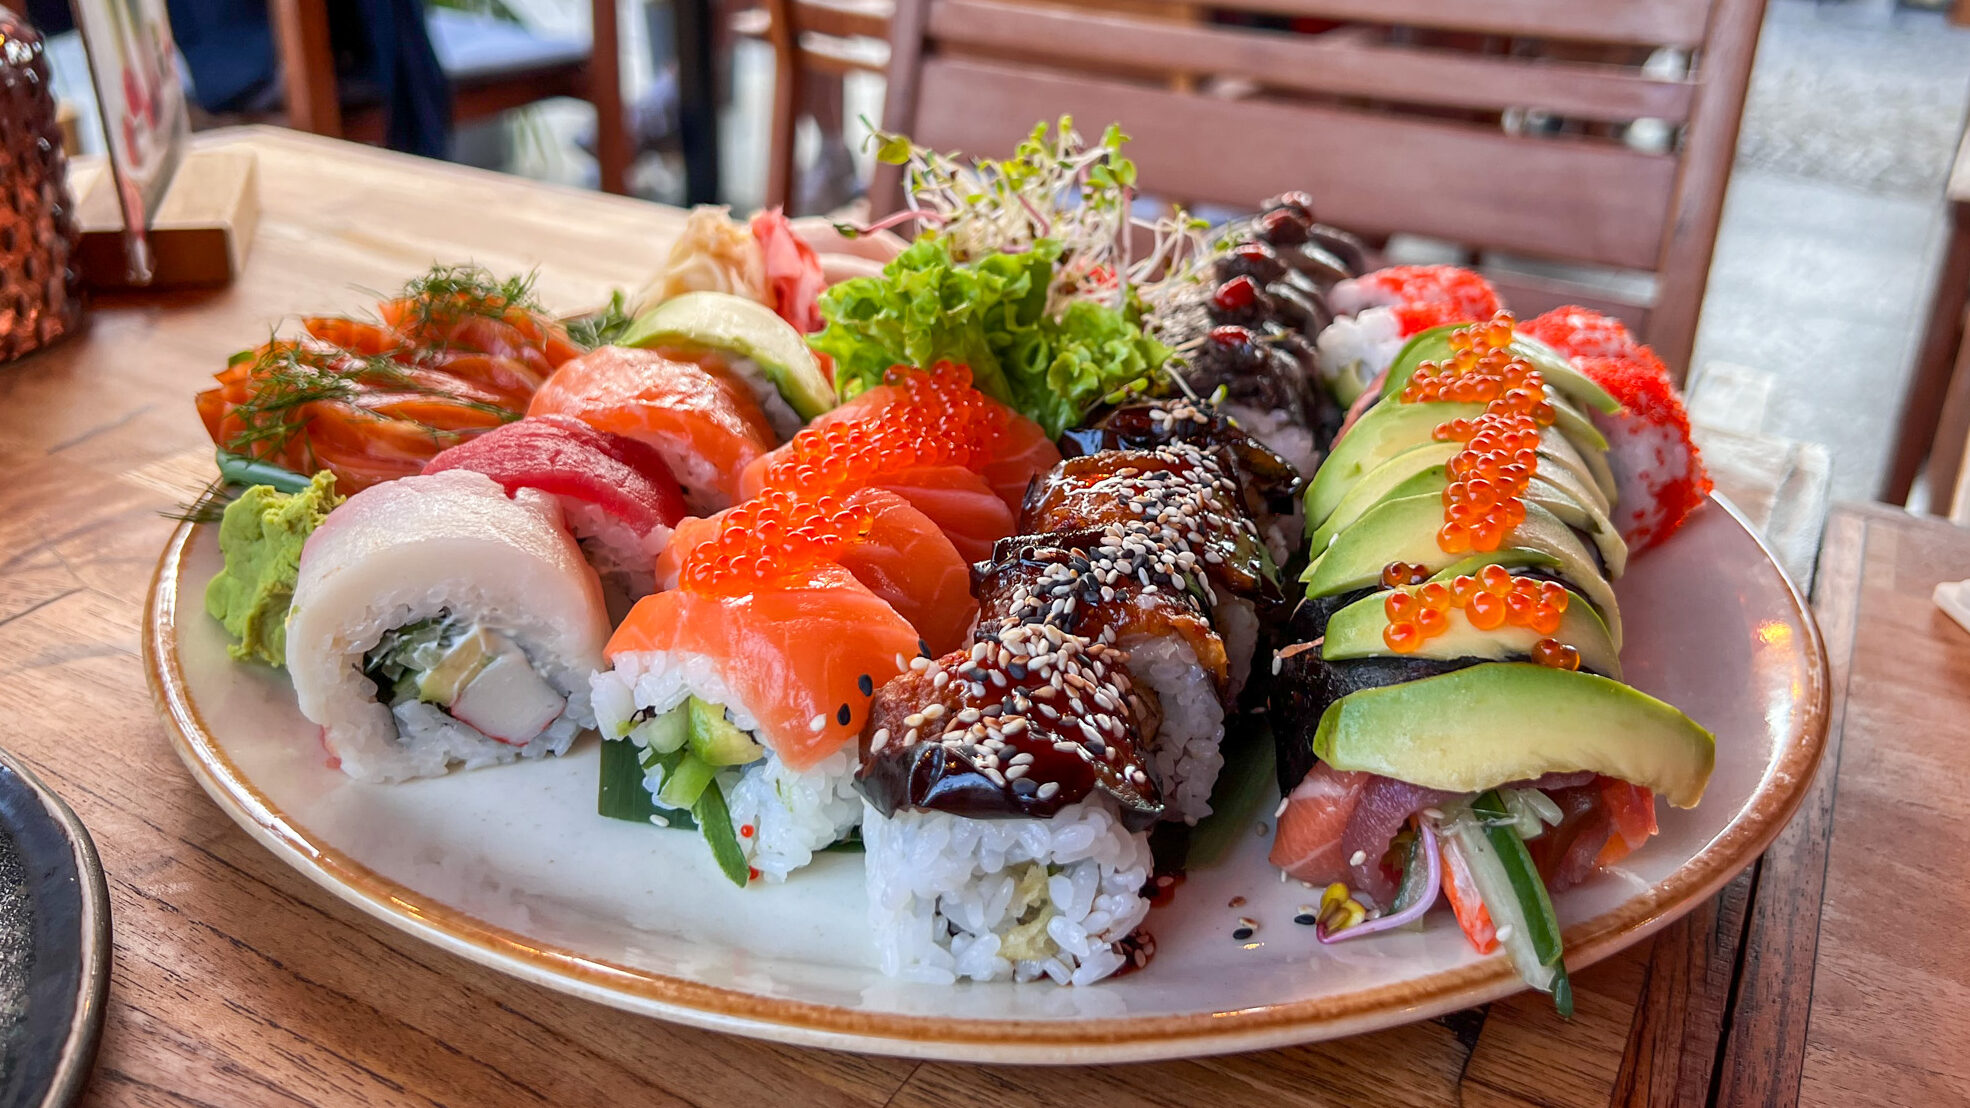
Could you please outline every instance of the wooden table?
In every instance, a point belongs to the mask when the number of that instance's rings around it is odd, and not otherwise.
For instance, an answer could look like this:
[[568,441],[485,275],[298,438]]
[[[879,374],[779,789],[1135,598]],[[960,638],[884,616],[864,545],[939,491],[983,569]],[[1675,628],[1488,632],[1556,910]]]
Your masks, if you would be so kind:
[[[573,309],[647,277],[680,222],[678,212],[619,198],[551,188],[290,133],[252,129],[204,136],[258,153],[265,215],[244,279],[228,291],[99,301],[88,334],[0,372],[0,719],[0,740],[67,798],[95,834],[113,896],[117,953],[91,1104],[787,1104],[856,1106],[1224,1103],[1547,1106],[1702,1103],[1719,1057],[1724,1090],[1803,1087],[1826,1100],[1863,1095],[1873,1082],[1945,1080],[1916,1067],[1923,1044],[1964,1038],[1963,979],[1958,882],[1921,847],[1961,847],[1961,768],[1883,747],[1962,732],[1970,641],[1922,609],[1938,574],[1970,575],[1970,537],[1926,547],[1933,529],[1888,515],[1842,511],[1828,539],[1823,611],[1843,679],[1855,682],[1840,813],[1830,872],[1825,859],[1831,792],[1787,834],[1763,868],[1655,939],[1576,975],[1579,1017],[1568,1025],[1533,995],[1359,1039],[1238,1057],[1061,1071],[914,1062],[775,1046],[636,1018],[483,970],[362,916],[276,861],[211,804],[183,770],[153,712],[137,652],[139,609],[173,509],[210,476],[209,448],[189,399],[211,372],[293,312],[354,309],[436,260],[474,259],[503,272],[535,267],[548,303]],[[1902,943],[1901,919],[1937,919],[1935,955]],[[1876,788],[1906,779],[1926,782],[1909,807]],[[1956,711],[1920,693],[1954,679]],[[1831,888],[1813,967],[1821,874]],[[1738,1006],[1729,1042],[1719,1032],[1735,984]],[[1959,1075],[1970,1050],[1939,1054]]]

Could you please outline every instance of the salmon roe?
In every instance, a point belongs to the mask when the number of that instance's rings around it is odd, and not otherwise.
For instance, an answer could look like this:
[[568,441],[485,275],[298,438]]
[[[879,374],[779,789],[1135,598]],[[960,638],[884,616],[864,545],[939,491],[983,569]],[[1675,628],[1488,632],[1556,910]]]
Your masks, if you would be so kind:
[[[1570,598],[1566,588],[1556,582],[1512,575],[1505,567],[1491,563],[1474,576],[1462,574],[1449,581],[1393,588],[1385,597],[1384,609],[1388,624],[1383,633],[1384,643],[1395,653],[1414,653],[1429,639],[1448,630],[1450,610],[1461,610],[1470,625],[1486,632],[1508,624],[1529,629],[1565,651],[1574,650],[1549,638],[1557,632]],[[1578,668],[1578,651],[1574,651],[1572,668]],[[1540,661],[1539,649],[1535,647],[1533,660]]]
[[845,492],[864,487],[879,475],[913,467],[949,465],[975,469],[989,460],[992,447],[1005,432],[1009,421],[1008,411],[973,388],[969,367],[944,362],[929,370],[900,366],[890,369],[884,384],[903,388],[904,396],[865,416],[840,419],[796,432],[783,455],[768,466],[764,486],[812,492]]
[[848,504],[833,495],[810,496],[786,490],[770,490],[725,512],[716,535],[687,554],[679,573],[680,586],[702,595],[724,596],[744,594],[762,583],[783,581],[835,560],[838,551],[863,540],[873,527],[873,514],[866,506]]
[[1432,574],[1427,566],[1419,563],[1407,563],[1393,560],[1384,567],[1381,577],[1382,586],[1390,588],[1412,584],[1419,584],[1427,580]]
[[1425,362],[1419,365],[1399,396],[1402,403],[1450,402],[1484,404],[1479,415],[1451,419],[1434,428],[1435,440],[1465,444],[1445,466],[1450,482],[1443,493],[1444,523],[1438,534],[1438,547],[1451,554],[1496,550],[1526,516],[1522,497],[1537,469],[1540,432],[1557,418],[1540,371],[1511,350],[1515,320],[1502,310],[1487,321],[1460,328],[1450,334],[1453,357],[1445,362]]
[[1544,638],[1535,644],[1530,653],[1532,661],[1540,665],[1564,670],[1578,670],[1580,663],[1580,655],[1577,649],[1552,638]]

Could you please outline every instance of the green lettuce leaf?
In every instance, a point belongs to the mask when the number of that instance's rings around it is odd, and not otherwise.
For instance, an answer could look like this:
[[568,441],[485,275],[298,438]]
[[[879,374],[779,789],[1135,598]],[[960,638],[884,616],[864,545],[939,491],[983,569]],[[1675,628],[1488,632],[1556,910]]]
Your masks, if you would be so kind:
[[882,277],[857,278],[831,287],[819,299],[826,328],[810,339],[811,346],[833,358],[836,389],[845,400],[879,383],[894,364],[929,366],[945,360],[970,366],[977,387],[1039,422],[1051,437],[1078,423],[1104,396],[1131,387],[1143,387],[1170,353],[1121,312],[1090,300],[1072,300],[1057,319],[1046,316],[1048,293],[1061,245],[1042,238],[1029,253],[994,253],[967,264],[954,263],[947,241],[926,235],[886,266]]

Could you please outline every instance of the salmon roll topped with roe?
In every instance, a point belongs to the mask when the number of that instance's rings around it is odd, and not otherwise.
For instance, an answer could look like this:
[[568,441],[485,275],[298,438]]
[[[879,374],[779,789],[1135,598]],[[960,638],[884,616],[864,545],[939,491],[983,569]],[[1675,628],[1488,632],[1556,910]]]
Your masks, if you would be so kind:
[[876,523],[873,507],[774,491],[732,509],[678,561],[675,587],[640,600],[606,645],[608,667],[591,680],[598,725],[606,740],[634,743],[656,809],[695,820],[722,869],[742,885],[755,876],[780,880],[856,827],[863,813],[850,783],[856,764],[855,738],[863,731],[876,690],[924,650],[916,629],[840,563],[844,552],[865,540]]

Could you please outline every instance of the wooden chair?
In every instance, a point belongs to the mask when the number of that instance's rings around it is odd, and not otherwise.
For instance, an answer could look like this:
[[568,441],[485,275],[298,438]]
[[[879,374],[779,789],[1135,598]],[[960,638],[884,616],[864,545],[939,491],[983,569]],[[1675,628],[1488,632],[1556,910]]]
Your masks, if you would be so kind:
[[766,190],[766,206],[785,206],[791,202],[795,169],[795,139],[799,120],[810,113],[804,101],[811,73],[844,77],[853,72],[885,73],[889,59],[888,38],[894,0],[766,0],[761,7],[735,13],[732,24],[735,34],[769,41],[775,52],[775,81]]
[[[593,0],[593,36],[589,45],[542,40],[485,18],[433,8],[428,20],[440,61],[453,85],[453,115],[456,122],[468,122],[549,98],[563,96],[590,100],[597,111],[596,151],[600,187],[607,192],[626,193],[631,151],[622,97],[616,3],[612,0]],[[338,94],[335,63],[329,36],[328,0],[272,0],[271,13],[282,66],[289,126],[313,133],[370,142],[380,141],[383,131],[381,108],[366,105],[345,111]]]
[[[1038,122],[1070,112],[1087,133],[1119,121],[1144,181],[1188,201],[1250,206],[1287,188],[1310,191],[1324,220],[1373,236],[1409,232],[1510,255],[1652,274],[1641,294],[1485,267],[1517,310],[1529,314],[1572,301],[1626,318],[1680,375],[1686,373],[1765,0],[1228,0],[1212,10],[1349,22],[1327,34],[1296,34],[1223,24],[1186,25],[1148,14],[1033,7],[996,0],[897,0],[885,126],[934,148],[985,153],[1007,151]],[[1618,124],[1658,119],[1677,127],[1672,151],[1653,154],[1621,145]],[[1689,48],[1695,61],[1687,77],[1653,78],[1632,63],[1660,45]],[[1515,109],[1536,110],[1567,125],[1551,137],[1507,133],[1500,122]],[[885,166],[871,192],[876,212],[900,204],[900,172]],[[1580,45],[1631,64],[1579,61]],[[1171,72],[1196,75],[1193,90],[1170,86]],[[1233,81],[1253,94],[1228,100],[1217,91]]]

